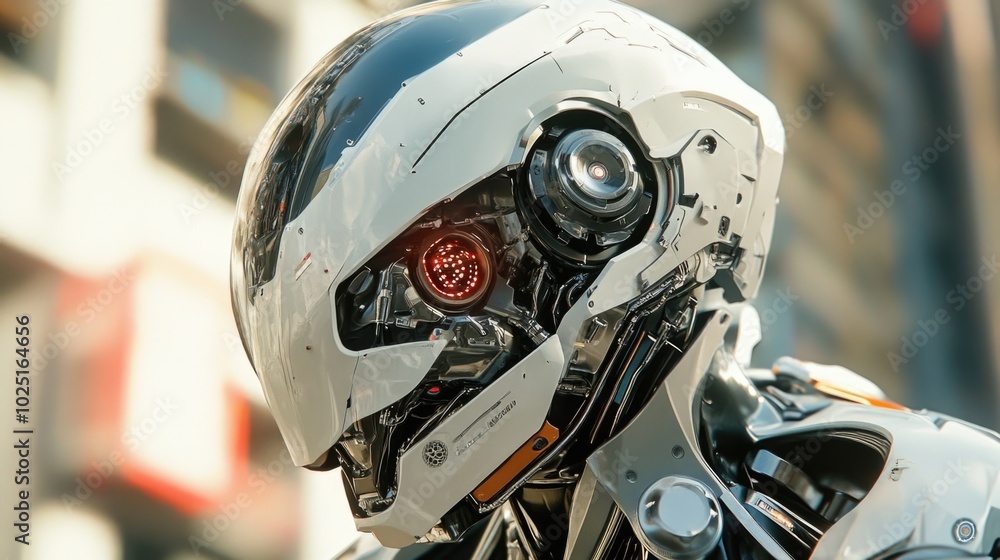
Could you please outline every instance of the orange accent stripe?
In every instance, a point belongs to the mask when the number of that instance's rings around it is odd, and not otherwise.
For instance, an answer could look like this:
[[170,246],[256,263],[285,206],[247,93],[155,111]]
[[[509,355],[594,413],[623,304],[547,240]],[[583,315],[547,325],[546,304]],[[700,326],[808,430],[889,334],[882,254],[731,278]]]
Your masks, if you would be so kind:
[[[511,481],[521,473],[559,438],[559,430],[554,426],[546,422],[540,430],[523,445],[503,464],[478,487],[473,491],[473,497],[480,502],[489,501],[502,491]],[[542,437],[546,442],[544,446],[536,450],[534,443]]]
[[813,386],[822,393],[848,401],[880,408],[902,411],[909,411],[910,409],[894,402],[883,400],[860,394],[849,389],[816,381],[812,381]]

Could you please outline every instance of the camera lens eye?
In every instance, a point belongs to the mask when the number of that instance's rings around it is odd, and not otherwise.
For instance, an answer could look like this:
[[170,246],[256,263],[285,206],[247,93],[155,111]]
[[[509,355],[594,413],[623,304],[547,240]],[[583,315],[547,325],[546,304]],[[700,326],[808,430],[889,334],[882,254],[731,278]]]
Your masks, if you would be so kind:
[[556,168],[556,177],[560,183],[561,190],[576,206],[594,216],[613,219],[628,213],[643,194],[635,160],[626,145],[610,134],[595,130],[580,130],[566,135],[556,146],[553,161]]

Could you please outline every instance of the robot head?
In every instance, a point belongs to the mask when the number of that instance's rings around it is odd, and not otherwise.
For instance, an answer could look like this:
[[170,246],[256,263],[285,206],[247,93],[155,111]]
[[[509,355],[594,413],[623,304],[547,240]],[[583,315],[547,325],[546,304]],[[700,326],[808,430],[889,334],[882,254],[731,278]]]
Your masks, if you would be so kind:
[[232,257],[232,295],[240,332],[278,426],[296,464],[318,469],[340,466],[359,529],[374,533],[386,547],[453,539],[530,479],[572,477],[574,466],[644,405],[644,387],[661,382],[699,320],[707,289],[733,304],[755,296],[771,238],[784,135],[775,107],[687,36],[639,11],[608,0],[579,0],[548,5],[530,1],[435,2],[390,16],[358,32],[328,54],[281,103],[253,149],[240,194]]

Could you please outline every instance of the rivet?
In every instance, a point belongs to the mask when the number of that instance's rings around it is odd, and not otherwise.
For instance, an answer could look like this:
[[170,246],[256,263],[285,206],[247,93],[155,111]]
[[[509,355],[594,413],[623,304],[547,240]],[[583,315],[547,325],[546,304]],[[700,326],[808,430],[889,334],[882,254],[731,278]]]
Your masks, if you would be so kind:
[[962,544],[966,544],[974,540],[977,532],[975,523],[970,519],[965,518],[957,521],[953,528],[953,536],[956,541]]

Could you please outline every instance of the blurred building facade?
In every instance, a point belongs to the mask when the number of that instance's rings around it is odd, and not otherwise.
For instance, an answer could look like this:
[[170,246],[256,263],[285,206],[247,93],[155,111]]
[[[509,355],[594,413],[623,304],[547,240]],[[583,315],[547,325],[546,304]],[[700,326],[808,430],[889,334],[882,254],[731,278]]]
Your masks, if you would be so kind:
[[633,2],[679,27],[726,62],[735,72],[774,101],[786,127],[787,148],[776,233],[767,281],[758,301],[765,337],[755,357],[758,365],[767,368],[779,355],[792,354],[808,360],[845,365],[877,381],[894,397],[912,406],[933,408],[993,427],[1000,427],[997,348],[1000,319],[1000,283],[991,282],[1000,241],[994,213],[1000,206],[997,193],[998,108],[996,35],[1000,4],[986,0],[903,0],[885,3],[802,1],[716,0],[682,5],[638,0]]
[[[32,321],[34,463],[31,546],[14,548],[12,558],[47,559],[325,558],[349,545],[354,533],[337,476],[312,476],[292,466],[241,347],[229,309],[228,268],[232,217],[245,159],[256,134],[286,90],[331,47],[384,10],[359,0],[270,2],[235,0],[108,1],[14,0],[0,3],[0,152],[0,242],[0,307],[10,318],[28,312]],[[12,487],[0,486],[3,503],[13,500]],[[0,461],[14,461],[5,443]]]
[[[34,359],[32,427],[37,430],[39,476],[33,486],[33,543],[22,558],[169,559],[327,558],[354,537],[337,475],[314,475],[292,468],[242,350],[229,312],[228,263],[233,207],[249,145],[273,107],[299,76],[344,36],[374,18],[414,2],[390,0],[160,0],[148,2],[43,0],[0,2],[0,204],[0,322],[23,313],[32,314]],[[777,231],[768,280],[759,300],[765,339],[756,358],[763,367],[783,354],[850,367],[872,378],[908,405],[932,407],[997,427],[1000,285],[980,273],[1000,247],[1000,228],[991,214],[1000,207],[997,73],[999,6],[987,0],[904,0],[888,3],[734,0],[632,2],[684,30],[776,102],[786,126],[788,145]],[[12,500],[11,487],[0,486],[0,504]],[[10,465],[14,455],[3,445],[0,462]],[[14,416],[10,403],[2,400],[0,417]]]

